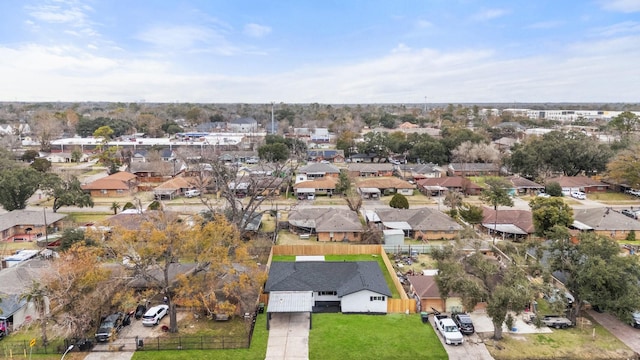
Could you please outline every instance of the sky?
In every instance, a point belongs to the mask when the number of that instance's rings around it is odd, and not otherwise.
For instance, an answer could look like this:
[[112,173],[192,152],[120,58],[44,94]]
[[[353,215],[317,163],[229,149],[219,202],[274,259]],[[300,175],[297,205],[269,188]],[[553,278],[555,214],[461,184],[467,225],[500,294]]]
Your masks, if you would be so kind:
[[640,102],[640,0],[542,0],[528,1],[498,0],[275,0],[171,0],[1,0],[0,5],[0,101],[89,101],[227,103],[331,103],[336,104],[395,103]]

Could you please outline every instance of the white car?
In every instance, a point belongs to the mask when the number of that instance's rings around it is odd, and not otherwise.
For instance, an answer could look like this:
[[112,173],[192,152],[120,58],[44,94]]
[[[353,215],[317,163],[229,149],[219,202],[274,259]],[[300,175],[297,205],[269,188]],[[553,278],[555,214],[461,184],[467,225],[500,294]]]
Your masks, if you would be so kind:
[[573,191],[575,192],[571,192],[571,197],[581,200],[585,200],[586,198],[586,194],[584,192],[578,191]]
[[163,305],[159,305],[152,307],[143,315],[142,320],[142,324],[145,326],[154,326],[158,324],[163,317],[167,314],[168,310],[168,305],[164,304]]
[[551,196],[549,194],[542,192],[541,192],[536,195],[539,197],[546,198],[550,198]]

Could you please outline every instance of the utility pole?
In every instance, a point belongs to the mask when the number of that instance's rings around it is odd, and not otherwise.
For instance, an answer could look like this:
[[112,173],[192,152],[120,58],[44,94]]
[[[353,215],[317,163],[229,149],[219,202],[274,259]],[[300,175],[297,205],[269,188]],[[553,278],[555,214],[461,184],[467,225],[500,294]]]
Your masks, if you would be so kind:
[[271,125],[272,135],[275,135],[275,130],[274,113],[274,103],[272,100],[271,105]]

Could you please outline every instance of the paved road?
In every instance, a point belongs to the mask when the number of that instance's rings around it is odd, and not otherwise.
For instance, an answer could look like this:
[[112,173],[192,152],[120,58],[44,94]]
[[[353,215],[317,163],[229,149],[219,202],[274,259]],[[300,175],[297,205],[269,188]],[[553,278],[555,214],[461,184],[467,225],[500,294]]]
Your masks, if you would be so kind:
[[587,313],[597,322],[608,330],[612,334],[619,339],[639,355],[640,353],[640,330],[632,327],[628,324],[623,323],[614,316],[606,313],[599,313],[592,310],[587,310]]

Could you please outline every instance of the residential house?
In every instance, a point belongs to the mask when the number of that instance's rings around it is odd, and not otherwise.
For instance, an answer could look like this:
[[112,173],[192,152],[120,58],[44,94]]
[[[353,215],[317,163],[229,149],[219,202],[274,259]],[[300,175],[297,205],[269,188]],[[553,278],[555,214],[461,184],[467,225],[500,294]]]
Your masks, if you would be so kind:
[[407,196],[412,196],[416,187],[415,185],[401,179],[394,177],[373,177],[369,178],[360,178],[356,179],[356,186],[359,188],[378,188],[383,195],[398,193]]
[[388,177],[393,176],[393,164],[389,163],[352,163],[348,165],[348,173],[350,177]]
[[0,215],[0,228],[1,240],[14,242],[21,241],[32,241],[42,237],[47,234],[51,234],[60,231],[63,227],[63,222],[67,215],[44,210],[43,211],[37,210],[14,210]]
[[171,200],[178,196],[183,196],[187,190],[198,189],[198,183],[197,179],[188,177],[183,177],[181,176],[170,179],[159,185],[153,189],[154,198],[160,200],[164,200],[166,199]]
[[163,161],[143,162],[132,162],[129,166],[129,171],[135,175],[136,180],[139,184],[138,188],[142,191],[150,191],[156,186],[179,174],[184,170],[186,170],[186,165],[181,161],[176,159],[175,161],[167,162]]
[[258,125],[257,121],[253,118],[249,117],[243,117],[245,118],[240,118],[232,120],[227,123],[227,129],[232,132],[245,133],[258,132]]
[[377,209],[374,211],[379,221],[376,225],[381,230],[391,229],[402,230],[405,232],[405,236],[421,240],[439,240],[444,239],[449,240],[454,239],[458,236],[463,227],[447,215],[437,210],[429,208],[405,209],[397,209],[390,208],[386,209]]
[[398,176],[404,179],[415,181],[427,178],[441,178],[446,174],[446,170],[436,164],[430,163],[426,164],[401,164],[395,166],[395,171]]
[[[387,314],[387,300],[392,294],[385,280],[379,265],[374,261],[337,262],[321,261],[296,261],[294,262],[275,262],[271,264],[264,291],[269,294],[269,302],[267,308],[268,313],[306,312],[327,311],[328,307],[344,313]],[[305,304],[305,308],[300,308],[300,304]]]
[[526,239],[535,232],[531,210],[500,209],[496,212],[493,208],[483,207],[483,214],[482,227],[486,229],[488,233],[492,233],[505,239],[512,239],[517,241]]
[[319,143],[326,143],[330,142],[331,137],[328,129],[326,128],[317,128],[312,131],[310,135],[310,139],[312,142]]
[[369,153],[367,154],[353,154],[349,156],[348,161],[348,162],[355,163],[371,163],[377,160],[378,158],[377,154],[373,153]]
[[92,197],[120,197],[130,195],[136,192],[137,182],[136,175],[128,172],[119,172],[96,180],[88,184],[82,185],[82,189],[89,192]]
[[415,129],[419,128],[420,126],[417,124],[416,124],[409,122],[404,122],[398,126],[398,129],[402,130]]
[[592,231],[600,235],[609,237],[615,240],[625,240],[633,230],[637,235],[640,231],[640,221],[634,219],[626,216],[610,208],[601,208],[574,209],[574,222],[571,227],[578,230],[585,231]]
[[[64,152],[61,152],[57,153],[51,153],[43,157],[52,163],[68,163],[73,162],[73,155],[72,153]],[[81,153],[79,158],[79,162],[83,162],[87,161],[89,158],[88,154]]]
[[500,165],[496,163],[452,163],[448,165],[448,169],[447,171],[449,176],[500,176]]
[[496,140],[492,142],[493,146],[501,152],[505,152],[510,150],[514,145],[518,143],[518,140],[514,138],[508,137],[503,137],[501,138]]
[[237,150],[239,151],[221,151],[218,160],[227,163],[257,163],[259,160],[258,151],[243,151]]
[[291,212],[288,218],[289,228],[293,233],[312,235],[317,235],[317,241],[325,242],[342,241],[361,241],[364,229],[357,214],[355,212],[345,209],[323,208],[303,208]]
[[482,192],[483,188],[464,177],[458,176],[447,176],[449,177],[435,178],[427,178],[417,181],[418,189],[425,194],[432,196],[438,196],[442,195],[443,191],[454,191],[459,192],[465,195],[478,195]]
[[325,178],[320,178],[313,180],[304,181],[296,183],[293,187],[295,195],[300,199],[303,199],[307,198],[312,199],[317,195],[323,195],[332,196],[335,191],[336,184],[338,182],[336,178],[330,177]]
[[578,191],[587,193],[600,192],[605,192],[609,189],[609,185],[593,179],[589,177],[585,176],[561,176],[557,177],[549,178],[546,180],[546,184],[557,182],[561,186],[563,194],[568,196],[571,192]]
[[4,329],[2,336],[14,332],[26,324],[30,324],[32,320],[37,319],[39,315],[35,305],[33,302],[27,302],[27,300],[21,297],[21,294],[8,294],[0,293],[0,297],[2,300],[0,303],[0,329]]
[[512,189],[511,193],[515,195],[533,195],[543,191],[545,187],[532,181],[522,177],[515,175],[515,176],[506,177],[506,181],[512,185]]
[[337,178],[340,173],[339,169],[333,165],[324,163],[311,163],[297,170],[296,182],[311,180],[327,177],[332,177]]
[[421,311],[432,312],[432,309],[442,312],[463,312],[462,300],[459,295],[451,294],[445,298],[446,300],[442,297],[436,281],[437,269],[425,275],[415,275],[407,276],[407,280],[409,284],[409,295],[416,299],[419,305],[418,308]]
[[313,161],[317,162],[326,161],[334,163],[344,163],[345,161],[344,150],[328,149],[317,149],[315,150],[307,150],[307,161]]

